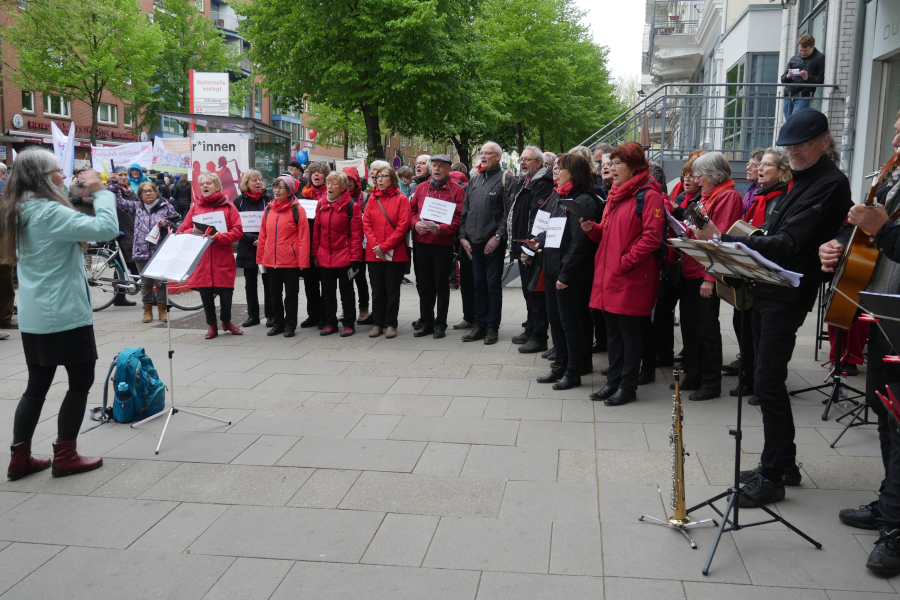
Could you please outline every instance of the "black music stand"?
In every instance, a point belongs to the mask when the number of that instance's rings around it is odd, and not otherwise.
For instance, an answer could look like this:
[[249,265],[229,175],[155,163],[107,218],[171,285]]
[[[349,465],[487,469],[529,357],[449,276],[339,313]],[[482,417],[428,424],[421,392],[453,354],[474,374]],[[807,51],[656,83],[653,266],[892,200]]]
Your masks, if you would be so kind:
[[[721,517],[721,522],[706,563],[701,572],[707,575],[722,535],[726,532],[737,531],[746,528],[776,522],[780,522],[819,549],[823,546],[808,536],[769,508],[756,502],[741,486],[740,475],[742,432],[742,410],[743,368],[738,372],[738,393],[736,427],[728,431],[735,439],[734,484],[721,493],[687,510],[689,514],[707,505]],[[704,261],[708,273],[722,275],[742,280],[743,285],[736,291],[740,296],[739,304],[743,305],[746,300],[746,290],[751,283],[758,282],[789,286],[778,270],[772,269],[738,247],[736,252],[730,247],[723,246],[716,242],[699,243],[682,239],[683,244],[675,244],[676,248],[682,247],[686,244],[692,245],[707,257]],[[773,518],[741,525],[738,499],[744,496],[756,507],[764,511]],[[728,496],[728,505],[723,513],[713,503]],[[746,328],[742,327],[740,335],[740,346],[743,347]],[[689,253],[696,258],[698,253]],[[733,518],[728,517],[733,511]]]
[[[825,378],[826,382],[830,376],[832,382],[789,392],[791,397],[811,391],[816,391],[826,396],[822,402],[826,406],[821,418],[824,421],[828,419],[828,414],[833,404],[842,400],[849,401],[858,407],[862,405],[856,399],[865,397],[865,393],[845,383],[842,377],[842,341],[843,329],[838,326],[836,337],[836,349],[834,364],[831,372]],[[841,394],[843,390],[848,390],[856,395],[842,398]]]

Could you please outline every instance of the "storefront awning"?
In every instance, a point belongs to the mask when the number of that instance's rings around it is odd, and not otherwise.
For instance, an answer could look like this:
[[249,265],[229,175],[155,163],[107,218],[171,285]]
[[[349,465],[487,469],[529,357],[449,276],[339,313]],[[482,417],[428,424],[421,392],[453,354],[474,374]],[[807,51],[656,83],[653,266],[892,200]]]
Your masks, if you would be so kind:
[[242,133],[262,133],[276,136],[290,140],[290,133],[256,119],[241,117],[229,117],[162,111],[158,111],[156,115],[187,123],[192,123],[198,126]]

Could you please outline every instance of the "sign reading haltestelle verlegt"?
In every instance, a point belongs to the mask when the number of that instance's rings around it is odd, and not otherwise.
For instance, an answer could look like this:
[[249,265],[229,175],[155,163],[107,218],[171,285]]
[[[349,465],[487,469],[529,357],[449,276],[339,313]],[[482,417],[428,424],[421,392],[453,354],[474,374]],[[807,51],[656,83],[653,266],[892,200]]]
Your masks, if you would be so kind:
[[192,113],[214,116],[229,116],[229,73],[218,73],[196,72],[191,69],[191,79],[190,96]]

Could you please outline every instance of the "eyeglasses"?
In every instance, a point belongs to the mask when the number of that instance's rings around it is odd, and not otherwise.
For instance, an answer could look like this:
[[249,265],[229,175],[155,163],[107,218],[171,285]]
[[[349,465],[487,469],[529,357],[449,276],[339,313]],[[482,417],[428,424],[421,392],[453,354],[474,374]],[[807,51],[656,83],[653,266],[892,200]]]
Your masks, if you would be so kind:
[[608,164],[609,168],[617,168],[623,164],[621,161],[613,161],[615,162],[611,162]]
[[64,173],[63,169],[59,168],[59,169],[54,170],[47,173],[48,174],[52,174],[57,173],[61,175],[64,175]]
[[528,158],[522,157],[519,161],[523,163],[528,162],[533,162],[538,161],[541,159],[533,158]]
[[796,149],[801,150],[805,150],[811,147],[816,140],[812,140],[798,144],[785,145],[784,148],[789,151]]
[[375,176],[375,179],[390,179],[390,176],[386,174],[380,174]]
[[480,154],[480,156],[489,156],[494,154],[498,154],[499,153],[494,151],[490,151],[484,152],[486,151],[481,151]]
[[416,162],[415,165],[418,166],[427,166],[427,162]]
[[748,162],[746,166],[746,168],[751,169],[755,169],[762,165],[759,163],[752,163]]
[[760,168],[772,168],[776,166],[776,165],[766,162],[762,162],[757,166]]
[[155,194],[156,192],[154,190],[150,189],[146,189],[141,192],[143,194]]

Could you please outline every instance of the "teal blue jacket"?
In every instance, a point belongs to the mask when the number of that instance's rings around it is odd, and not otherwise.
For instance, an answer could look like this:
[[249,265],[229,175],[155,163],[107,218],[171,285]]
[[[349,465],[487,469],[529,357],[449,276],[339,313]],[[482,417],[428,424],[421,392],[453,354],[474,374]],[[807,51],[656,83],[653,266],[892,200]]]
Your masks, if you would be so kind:
[[84,256],[77,242],[113,240],[119,234],[115,198],[112,193],[104,190],[96,193],[94,199],[95,216],[83,214],[56,202],[41,198],[24,201],[20,215],[20,232],[17,267],[19,286],[18,313],[19,330],[32,334],[46,334],[70,330],[92,324],[92,302],[85,269]]

